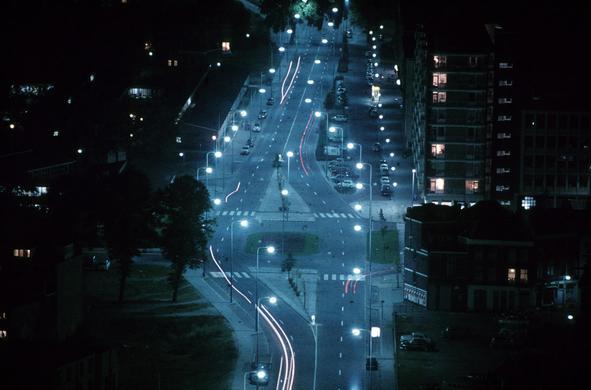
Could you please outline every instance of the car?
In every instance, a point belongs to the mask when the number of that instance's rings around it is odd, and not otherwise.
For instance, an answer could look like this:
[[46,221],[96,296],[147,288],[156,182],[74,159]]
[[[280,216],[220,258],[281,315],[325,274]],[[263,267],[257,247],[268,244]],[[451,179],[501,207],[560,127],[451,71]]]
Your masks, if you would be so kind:
[[355,183],[350,179],[346,179],[344,180],[337,185],[342,188],[346,188],[350,189],[351,188],[355,188]]
[[351,38],[352,36],[352,30],[348,29],[347,28],[346,33],[347,38]]
[[252,147],[250,148],[254,147],[254,140],[253,142],[252,138],[249,138],[247,141],[247,146]]
[[426,335],[422,333],[416,332],[412,332],[411,334],[405,335],[400,336],[400,349],[407,351],[413,350],[424,351],[435,351],[435,343]]
[[389,176],[381,176],[380,179],[380,184],[384,185],[385,184],[390,184],[390,180]]
[[282,154],[278,153],[275,157],[273,161],[273,167],[277,168],[282,166],[284,162],[284,160],[282,156]]
[[250,147],[248,146],[243,146],[240,153],[242,155],[249,155],[250,153]]
[[252,128],[252,132],[253,132],[257,133],[261,131],[261,125],[259,123],[255,123]]
[[381,187],[381,195],[384,196],[390,196],[392,192],[392,187],[389,185],[391,184],[382,184]]
[[269,381],[269,375],[271,366],[270,363],[260,363],[256,364],[254,362],[251,366],[252,371],[248,372],[247,376],[250,384],[257,386],[264,386],[268,385]]
[[110,267],[111,263],[109,259],[102,256],[92,255],[87,258],[87,260],[86,264],[84,268],[90,270],[104,271],[108,271]]
[[377,142],[373,144],[372,149],[375,152],[380,152],[382,149],[381,144],[378,142]]
[[274,99],[275,98],[271,97],[267,99],[267,103],[265,103],[269,106],[275,105],[274,104]]
[[347,92],[347,89],[346,88],[341,86],[342,87],[338,87],[336,91],[337,91],[337,94],[343,94]]
[[266,110],[262,110],[259,112],[258,119],[261,120],[267,118],[268,114]]
[[348,120],[348,119],[347,115],[342,114],[338,114],[332,117],[332,119],[336,122],[347,122]]
[[389,168],[388,164],[384,163],[381,163],[380,166],[380,173],[384,175],[390,174],[389,173]]

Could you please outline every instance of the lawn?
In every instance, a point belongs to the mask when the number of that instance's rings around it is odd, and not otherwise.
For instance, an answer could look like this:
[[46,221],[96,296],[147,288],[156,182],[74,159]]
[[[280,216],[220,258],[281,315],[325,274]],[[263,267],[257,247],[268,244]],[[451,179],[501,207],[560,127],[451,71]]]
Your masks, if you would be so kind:
[[274,245],[280,252],[283,242],[285,247],[284,253],[290,253],[295,256],[300,255],[311,255],[318,252],[319,244],[319,237],[316,235],[307,233],[291,232],[285,232],[283,237],[282,232],[265,232],[261,233],[255,233],[248,236],[247,238],[245,251],[248,253],[255,254],[258,247]]
[[398,237],[398,233],[396,229],[389,229],[385,231],[378,230],[372,232],[372,261],[376,263],[391,264],[400,264],[400,254]]
[[[96,342],[119,345],[120,388],[166,389],[181,390],[198,388],[209,389],[228,389],[237,353],[233,343],[231,330],[223,317],[211,314],[211,306],[205,302],[190,284],[183,280],[177,304],[170,303],[171,292],[166,281],[168,266],[136,265],[128,283],[125,302],[121,305],[115,304],[118,288],[118,275],[115,268],[105,272],[85,272],[86,298],[94,304],[83,332]],[[203,314],[194,313],[203,308]]]

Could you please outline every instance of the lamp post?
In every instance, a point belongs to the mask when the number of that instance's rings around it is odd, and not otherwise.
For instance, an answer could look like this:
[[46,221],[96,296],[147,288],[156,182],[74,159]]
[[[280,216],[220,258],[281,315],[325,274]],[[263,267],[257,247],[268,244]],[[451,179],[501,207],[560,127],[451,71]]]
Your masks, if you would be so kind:
[[[369,311],[368,316],[368,328],[371,329],[372,323],[372,285],[371,281],[372,273],[372,242],[373,220],[372,215],[373,193],[373,179],[372,164],[368,163],[358,162],[355,167],[360,170],[365,166],[369,166],[369,219],[368,223],[369,231],[369,237],[367,243],[368,252],[367,256],[368,266],[368,289],[369,293],[366,298],[369,302],[368,303]],[[371,338],[370,338],[368,347],[369,351],[369,357],[371,361],[372,348],[371,350]]]
[[197,175],[196,180],[198,181],[200,180],[199,173],[200,170],[204,170],[207,178],[207,175],[213,172],[213,169],[210,167],[201,167],[197,169]]
[[[351,150],[352,149],[356,146],[360,147],[359,148],[359,161],[361,164],[362,156],[362,145],[358,143],[348,143],[347,145],[347,149]],[[371,165],[370,166],[371,168]]]
[[415,196],[415,180],[416,172],[417,172],[415,168],[413,168],[412,171],[412,178],[411,197],[411,206],[413,205]]
[[255,299],[256,303],[255,308],[255,322],[256,344],[256,363],[258,366],[259,360],[259,330],[258,332],[259,324],[259,301],[258,292],[259,270],[259,254],[261,250],[266,250],[269,255],[275,253],[275,246],[264,246],[262,247],[258,247],[256,253],[256,267],[255,290]]
[[287,153],[286,154],[288,159],[287,164],[287,183],[291,182],[290,181],[290,160],[294,155],[295,154],[291,151],[287,151]]
[[[211,151],[206,153],[206,167],[209,168],[209,155],[214,155],[215,159],[215,168],[217,172],[217,159],[222,157],[222,153],[223,152],[215,150],[217,151]],[[206,188],[208,185],[208,176],[206,176]],[[214,193],[216,193],[216,186],[215,188],[214,186]]]
[[239,223],[241,227],[245,228],[249,226],[248,220],[242,219],[244,220],[232,220],[230,226],[231,239],[230,241],[231,245],[230,258],[230,303],[232,303],[233,297],[233,264],[234,244],[234,232],[233,234],[234,228],[234,224],[238,222]]

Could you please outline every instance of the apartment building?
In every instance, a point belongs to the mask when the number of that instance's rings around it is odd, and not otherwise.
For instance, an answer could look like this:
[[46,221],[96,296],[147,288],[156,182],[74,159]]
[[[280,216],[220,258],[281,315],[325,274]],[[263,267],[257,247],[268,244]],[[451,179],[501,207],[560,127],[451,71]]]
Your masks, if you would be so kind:
[[417,171],[417,193],[427,202],[450,204],[455,201],[470,204],[486,198],[487,191],[485,178],[487,129],[492,128],[493,114],[493,77],[494,57],[492,53],[492,43],[483,25],[467,26],[461,31],[454,32],[433,26],[416,30],[415,36],[415,59],[412,121],[408,130],[410,146],[413,152],[413,165]]

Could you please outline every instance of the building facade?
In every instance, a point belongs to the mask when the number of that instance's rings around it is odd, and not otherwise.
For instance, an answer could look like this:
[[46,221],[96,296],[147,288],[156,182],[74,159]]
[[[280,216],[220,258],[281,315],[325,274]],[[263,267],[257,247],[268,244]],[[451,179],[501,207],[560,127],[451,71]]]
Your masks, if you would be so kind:
[[[417,186],[419,194],[426,202],[450,203],[454,201],[472,204],[485,198],[486,192],[485,172],[487,127],[492,123],[493,69],[494,64],[490,41],[483,28],[477,31],[463,31],[466,35],[474,38],[461,40],[453,36],[448,37],[441,31],[427,32],[421,29],[415,33],[414,105],[412,109],[412,122],[409,134],[414,166],[417,171]],[[466,44],[458,46],[462,41]]]

